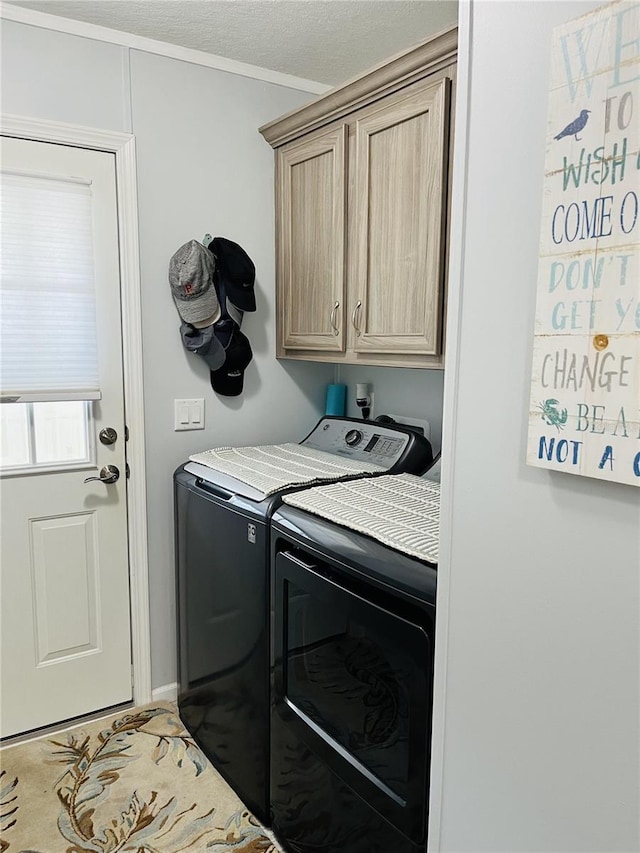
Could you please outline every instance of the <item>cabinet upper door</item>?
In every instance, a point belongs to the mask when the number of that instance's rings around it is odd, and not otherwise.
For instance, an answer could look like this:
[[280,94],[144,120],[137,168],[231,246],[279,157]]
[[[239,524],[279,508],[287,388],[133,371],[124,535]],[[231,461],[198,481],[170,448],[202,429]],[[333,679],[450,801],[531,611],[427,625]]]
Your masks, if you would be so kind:
[[278,150],[278,301],[280,337],[279,347],[290,349],[342,351],[345,343],[344,322],[346,179],[347,133],[344,125],[285,146]]
[[354,240],[356,255],[353,263],[354,287],[348,308],[354,328],[354,347],[357,352],[405,353],[435,355],[441,352],[443,254],[446,217],[446,195],[450,81],[446,77],[434,84],[391,95],[357,117],[355,129],[355,157],[354,198],[356,207]]

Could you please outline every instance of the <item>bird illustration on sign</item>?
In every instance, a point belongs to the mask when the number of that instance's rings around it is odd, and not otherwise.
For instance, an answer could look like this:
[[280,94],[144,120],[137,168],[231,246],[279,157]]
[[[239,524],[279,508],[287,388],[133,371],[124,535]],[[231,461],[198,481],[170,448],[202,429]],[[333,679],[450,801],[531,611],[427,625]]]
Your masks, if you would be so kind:
[[575,136],[576,141],[581,141],[577,135],[580,131],[584,129],[589,118],[590,110],[584,109],[580,113],[578,117],[568,124],[559,134],[554,137],[555,140],[559,140],[567,136]]

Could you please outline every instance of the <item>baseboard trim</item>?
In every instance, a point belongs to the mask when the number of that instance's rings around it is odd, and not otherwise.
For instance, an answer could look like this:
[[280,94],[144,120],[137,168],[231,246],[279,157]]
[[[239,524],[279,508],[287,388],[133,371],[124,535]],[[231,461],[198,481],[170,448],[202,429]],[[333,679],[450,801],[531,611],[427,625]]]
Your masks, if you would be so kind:
[[164,701],[173,702],[177,701],[178,686],[177,683],[171,683],[152,689],[152,700],[155,702]]

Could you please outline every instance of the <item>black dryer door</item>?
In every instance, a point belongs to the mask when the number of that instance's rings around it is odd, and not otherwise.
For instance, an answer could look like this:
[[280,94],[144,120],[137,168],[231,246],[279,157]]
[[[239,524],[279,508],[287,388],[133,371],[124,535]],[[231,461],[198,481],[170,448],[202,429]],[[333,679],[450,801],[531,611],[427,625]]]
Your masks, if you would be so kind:
[[400,831],[417,843],[425,840],[431,715],[432,645],[427,628],[394,612],[392,600],[388,609],[369,600],[361,589],[349,589],[345,581],[310,555],[299,550],[276,554],[274,585],[274,704],[278,713],[329,768]]

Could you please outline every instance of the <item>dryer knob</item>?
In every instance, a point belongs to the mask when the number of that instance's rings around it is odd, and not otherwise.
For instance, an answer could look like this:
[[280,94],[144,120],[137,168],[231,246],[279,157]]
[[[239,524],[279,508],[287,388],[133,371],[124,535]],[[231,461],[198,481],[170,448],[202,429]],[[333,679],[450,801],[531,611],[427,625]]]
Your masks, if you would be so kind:
[[347,432],[345,436],[345,440],[346,444],[350,447],[355,447],[362,441],[363,435],[361,431],[356,429],[352,429]]

